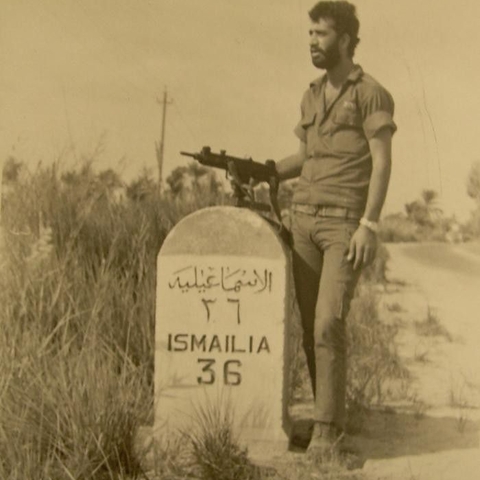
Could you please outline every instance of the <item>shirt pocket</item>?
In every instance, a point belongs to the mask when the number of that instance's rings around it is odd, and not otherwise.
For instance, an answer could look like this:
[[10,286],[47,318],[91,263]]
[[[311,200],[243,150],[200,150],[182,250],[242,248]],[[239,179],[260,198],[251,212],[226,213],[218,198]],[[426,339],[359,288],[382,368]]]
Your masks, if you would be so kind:
[[331,132],[332,138],[332,147],[335,152],[344,153],[350,153],[365,154],[368,149],[368,143],[363,131],[363,121],[360,112],[345,110],[334,112],[332,119],[332,128]]
[[343,109],[342,110],[336,111],[333,116],[333,123],[338,126],[341,126],[353,128],[362,128],[362,120],[361,116],[359,112]]

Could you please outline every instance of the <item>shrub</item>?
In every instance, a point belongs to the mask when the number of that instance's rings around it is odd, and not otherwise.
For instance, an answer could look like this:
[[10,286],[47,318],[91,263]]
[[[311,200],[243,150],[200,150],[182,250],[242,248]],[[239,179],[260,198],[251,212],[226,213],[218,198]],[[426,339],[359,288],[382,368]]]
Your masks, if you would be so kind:
[[380,224],[379,237],[382,242],[414,242],[419,240],[418,231],[418,226],[404,215],[400,213],[401,214],[396,214],[388,215],[384,218],[382,220]]
[[233,413],[228,404],[223,398],[215,403],[207,403],[204,407],[197,410],[194,419],[193,431],[189,435],[193,450],[194,461],[197,466],[202,480],[253,480],[257,478],[255,468],[248,458],[247,450],[239,446],[238,441],[234,434],[233,425]]
[[350,430],[358,430],[361,426],[361,413],[374,404],[381,404],[390,393],[392,384],[396,382],[400,384],[409,378],[409,372],[402,362],[396,348],[395,339],[398,332],[397,327],[382,322],[378,313],[378,299],[376,294],[367,288],[360,288],[352,303],[350,313],[347,320],[348,360],[347,404],[350,413],[348,421]]

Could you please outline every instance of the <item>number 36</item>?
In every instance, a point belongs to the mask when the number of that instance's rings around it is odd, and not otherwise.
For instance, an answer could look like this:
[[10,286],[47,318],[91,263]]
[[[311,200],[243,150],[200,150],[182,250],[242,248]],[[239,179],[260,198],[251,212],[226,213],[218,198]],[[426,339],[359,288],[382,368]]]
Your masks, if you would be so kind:
[[[233,371],[232,367],[236,366],[239,367],[242,365],[240,360],[227,360],[223,366],[223,381],[225,385],[231,385],[233,386],[240,385],[242,380],[241,373],[237,371]],[[214,367],[216,360],[214,359],[202,359],[200,358],[196,360],[199,364],[203,365],[202,369],[203,375],[197,377],[198,384],[210,385],[215,383],[216,377],[216,373]]]

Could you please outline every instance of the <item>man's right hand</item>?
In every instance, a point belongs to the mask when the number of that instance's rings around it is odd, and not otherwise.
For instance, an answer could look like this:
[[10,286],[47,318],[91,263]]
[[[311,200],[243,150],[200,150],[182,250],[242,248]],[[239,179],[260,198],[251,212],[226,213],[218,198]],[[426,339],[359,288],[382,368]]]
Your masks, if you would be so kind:
[[354,262],[353,267],[355,271],[362,266],[366,266],[374,260],[376,252],[377,242],[376,234],[368,228],[362,225],[360,225],[351,238],[349,251],[346,260]]

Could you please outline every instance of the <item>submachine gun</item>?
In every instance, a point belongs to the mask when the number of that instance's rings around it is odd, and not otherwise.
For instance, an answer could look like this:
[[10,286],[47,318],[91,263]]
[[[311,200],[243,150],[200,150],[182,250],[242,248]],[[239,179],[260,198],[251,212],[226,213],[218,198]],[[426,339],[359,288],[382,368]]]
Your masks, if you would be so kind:
[[[235,205],[241,207],[245,207],[262,212],[269,212],[273,211],[278,218],[279,224],[266,217],[268,221],[276,226],[280,235],[289,243],[289,234],[282,222],[278,199],[279,180],[274,161],[269,159],[264,163],[257,162],[250,158],[246,159],[227,155],[225,150],[221,150],[220,153],[212,153],[210,146],[204,146],[199,153],[180,152],[183,156],[188,156],[193,158],[203,165],[210,167],[218,168],[226,171],[226,177],[230,179],[233,187],[233,196],[235,200]],[[269,186],[270,205],[256,201],[254,191],[250,184],[251,180],[259,182],[267,182]]]

